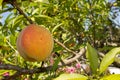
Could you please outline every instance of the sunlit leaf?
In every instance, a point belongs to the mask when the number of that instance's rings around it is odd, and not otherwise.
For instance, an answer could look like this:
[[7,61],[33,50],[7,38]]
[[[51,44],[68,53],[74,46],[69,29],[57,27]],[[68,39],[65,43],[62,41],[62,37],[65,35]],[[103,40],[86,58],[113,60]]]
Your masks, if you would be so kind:
[[120,80],[120,74],[111,74],[113,75],[106,76],[100,79],[101,80]]
[[74,74],[76,73],[72,74],[62,74],[58,77],[55,79],[53,80],[85,80],[89,79],[85,76],[80,74]]
[[39,11],[38,7],[37,9],[36,9],[32,12],[32,16],[33,15]]
[[112,64],[115,59],[116,54],[120,53],[120,47],[116,47],[118,48],[114,48],[106,54],[102,60],[101,64],[100,65],[100,74],[105,71],[110,64]]
[[50,2],[47,0],[33,0],[36,2],[48,3]]
[[15,45],[16,43],[16,36],[12,35],[10,37],[10,41],[11,45]]
[[61,23],[57,25],[52,29],[52,33],[59,27],[64,23]]
[[20,26],[21,21],[24,19],[23,15],[20,15],[14,19],[14,22],[13,27],[15,27],[15,28]]
[[51,22],[53,19],[50,17],[46,15],[36,15],[38,16],[34,16],[35,20],[38,24],[42,24],[46,22]]
[[3,0],[0,0],[0,11],[2,7],[2,4]]

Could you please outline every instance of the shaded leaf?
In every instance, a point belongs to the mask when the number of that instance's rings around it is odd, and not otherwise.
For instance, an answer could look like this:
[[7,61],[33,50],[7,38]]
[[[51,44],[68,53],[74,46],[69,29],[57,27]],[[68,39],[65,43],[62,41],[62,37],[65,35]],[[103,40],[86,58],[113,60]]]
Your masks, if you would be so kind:
[[0,45],[4,45],[4,37],[1,33],[0,36]]
[[60,55],[57,59],[57,61],[56,59],[54,65],[53,63],[52,72],[54,72],[58,67],[58,65],[61,59],[61,57]]
[[88,42],[87,45],[87,54],[86,52],[87,56],[85,57],[87,57],[90,63],[90,67],[91,67],[93,73],[96,74],[98,66],[98,57],[97,52]]

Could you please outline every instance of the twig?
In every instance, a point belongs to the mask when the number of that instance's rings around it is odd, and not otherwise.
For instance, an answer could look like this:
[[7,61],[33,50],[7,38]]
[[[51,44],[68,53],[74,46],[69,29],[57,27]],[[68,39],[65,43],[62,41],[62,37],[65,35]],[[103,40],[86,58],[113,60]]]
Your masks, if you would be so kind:
[[[68,65],[69,64],[74,62],[82,56],[86,51],[85,47],[84,49],[83,47],[78,54],[77,52],[77,56],[76,54],[73,58],[63,60],[64,64]],[[58,64],[61,65],[61,64],[62,63]]]
[[57,40],[55,38],[54,40],[57,44],[61,46],[69,52],[73,53],[75,56],[73,58],[62,60],[61,64],[60,62],[59,65],[62,65],[62,61],[63,63],[64,61],[64,65],[67,65],[73,62],[74,62],[82,56],[86,51],[86,49],[84,48],[81,49],[80,52],[77,53],[73,51],[68,48],[63,44]]
[[14,53],[18,53],[18,51],[12,46],[8,40],[6,40],[7,44],[16,52]]
[[77,55],[77,53],[73,51],[68,48],[63,44],[57,40],[55,38],[54,40],[57,44],[61,46],[69,52],[74,53],[72,54]]

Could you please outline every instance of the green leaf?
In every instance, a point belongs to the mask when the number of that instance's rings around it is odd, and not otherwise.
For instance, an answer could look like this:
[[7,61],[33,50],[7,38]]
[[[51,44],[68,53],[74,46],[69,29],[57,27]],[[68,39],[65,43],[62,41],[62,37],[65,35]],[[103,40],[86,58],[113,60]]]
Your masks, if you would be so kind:
[[46,22],[51,22],[53,19],[50,17],[46,15],[35,15],[34,17],[36,22],[39,24],[42,24]]
[[38,7],[37,9],[36,9],[32,12],[32,16],[33,15],[39,11]]
[[0,0],[0,11],[2,8],[2,4],[3,0]]
[[24,19],[23,15],[20,15],[14,19],[14,22],[13,27],[15,27],[15,28],[19,26],[21,25],[19,24],[21,24],[23,19]]
[[77,74],[73,73],[75,74],[62,74],[58,77],[55,79],[53,80],[87,80],[88,78],[87,77],[83,75]]
[[106,76],[100,79],[101,80],[120,80],[120,74],[111,74],[113,75]]
[[34,17],[42,18],[46,18],[52,20],[52,18],[46,15],[39,15]]
[[[10,64],[15,65],[13,63],[9,61],[5,58],[3,60],[6,64]],[[12,55],[9,55],[6,57],[10,56]]]
[[61,23],[57,25],[52,29],[52,33],[58,28],[62,25],[64,24],[62,23]]
[[16,45],[16,36],[15,35],[11,35],[10,37],[10,41],[11,45]]
[[120,47],[116,47],[118,48],[114,48],[106,54],[102,60],[101,64],[100,65],[100,74],[105,71],[110,64],[113,63],[114,59],[115,60],[116,53],[117,55],[120,51]]
[[53,63],[52,72],[54,72],[58,67],[58,65],[61,59],[61,57],[60,55],[57,59],[57,61],[56,59],[54,65]]
[[86,56],[88,59],[90,63],[90,67],[91,67],[93,73],[96,74],[97,73],[98,63],[98,57],[97,52],[88,42],[87,44],[87,50],[86,55],[88,56]]
[[0,45],[4,45],[4,35],[0,33]]
[[48,3],[50,2],[47,0],[33,0],[36,2]]

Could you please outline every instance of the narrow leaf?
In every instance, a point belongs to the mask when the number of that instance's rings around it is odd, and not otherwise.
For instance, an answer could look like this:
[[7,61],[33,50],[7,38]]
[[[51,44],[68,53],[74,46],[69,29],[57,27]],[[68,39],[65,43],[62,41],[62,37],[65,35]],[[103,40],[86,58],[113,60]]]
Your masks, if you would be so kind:
[[52,72],[54,72],[58,67],[58,65],[61,59],[61,57],[60,55],[57,59],[57,61],[56,59],[54,65],[53,63]]
[[19,26],[18,25],[20,26],[20,24],[24,18],[21,14],[20,16],[16,17],[14,20],[13,28],[14,26],[15,28]]
[[114,48],[106,54],[102,60],[101,64],[100,65],[100,74],[106,70],[108,66],[114,62],[116,54],[118,54],[120,51],[120,47],[116,47],[118,48]]
[[52,33],[63,24],[64,23],[61,23],[57,25],[53,28]]
[[40,18],[44,18],[52,20],[52,18],[46,15],[41,15],[37,16],[34,16]]
[[87,57],[90,63],[90,66],[94,75],[95,74],[97,73],[98,63],[98,57],[97,52],[88,42],[87,44],[87,54],[86,52],[87,56],[85,57]]
[[3,0],[0,0],[0,11],[2,7],[2,4]]

